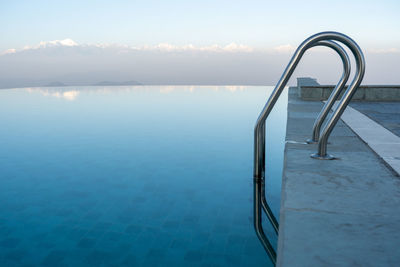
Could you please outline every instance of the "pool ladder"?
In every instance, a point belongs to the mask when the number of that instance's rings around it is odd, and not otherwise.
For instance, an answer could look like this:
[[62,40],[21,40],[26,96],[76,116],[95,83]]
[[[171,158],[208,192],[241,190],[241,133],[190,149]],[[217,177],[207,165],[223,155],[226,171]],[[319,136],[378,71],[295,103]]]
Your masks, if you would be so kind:
[[[274,265],[276,264],[277,253],[265,234],[262,224],[262,209],[265,213],[277,236],[279,231],[279,224],[270,207],[267,201],[265,193],[265,122],[283,90],[305,52],[310,48],[317,46],[325,46],[331,48],[337,52],[342,60],[343,64],[343,74],[318,116],[314,124],[311,139],[307,140],[307,143],[318,143],[318,151],[310,156],[311,158],[325,160],[335,159],[335,157],[327,153],[328,138],[360,84],[363,78],[365,71],[365,60],[362,52],[359,46],[349,37],[341,33],[335,32],[322,32],[311,36],[301,43],[295,52],[281,77],[260,114],[257,120],[254,131],[254,225],[256,233],[264,248]],[[348,47],[354,56],[356,64],[356,72],[352,81],[343,95],[338,105],[330,117],[320,135],[321,127],[331,109],[343,90],[350,74],[350,60],[345,50],[335,41],[339,42]]]

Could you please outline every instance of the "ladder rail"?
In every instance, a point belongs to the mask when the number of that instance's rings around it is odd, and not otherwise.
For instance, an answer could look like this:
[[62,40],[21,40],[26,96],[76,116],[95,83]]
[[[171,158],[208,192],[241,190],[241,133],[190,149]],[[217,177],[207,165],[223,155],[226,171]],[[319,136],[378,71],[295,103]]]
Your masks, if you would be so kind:
[[313,35],[302,42],[295,52],[281,77],[259,116],[254,131],[254,177],[262,177],[265,166],[265,144],[265,121],[275,104],[306,50],[314,46],[317,42],[321,41],[332,40],[340,42],[347,46],[354,55],[356,62],[356,74],[347,90],[346,91],[339,105],[324,128],[318,146],[318,154],[323,156],[326,155],[327,145],[327,140],[330,134],[351,98],[353,96],[361,81],[365,72],[365,60],[362,52],[358,45],[349,37],[343,34],[336,32],[323,32]]
[[307,140],[307,143],[317,143],[319,140],[321,128],[322,125],[334,104],[337,99],[338,99],[346,84],[350,75],[350,71],[351,69],[350,64],[350,60],[347,53],[341,46],[336,43],[332,41],[327,41],[326,46],[327,46],[335,50],[339,55],[342,60],[343,66],[343,73],[339,81],[335,87],[324,105],[315,122],[314,123],[312,133],[312,138]]
[[[278,234],[279,228],[279,224],[271,209],[268,204],[266,199],[265,188],[264,169],[263,174],[261,179],[256,179],[254,192],[255,196],[255,215],[254,213],[255,222],[254,223],[257,234],[269,256],[274,262],[276,259],[276,253],[265,234],[262,227],[262,223],[261,206],[277,235]],[[343,87],[347,80],[350,72],[350,65],[347,54],[343,48],[335,42],[329,41],[320,41],[310,45],[307,49],[316,46],[326,46],[331,48],[335,50],[340,56],[343,62],[343,72],[341,80],[339,82],[335,91],[340,91]],[[265,124],[264,122],[262,131],[264,135],[262,139],[262,146],[265,147]],[[262,159],[263,164],[261,165],[265,167],[265,156]]]
[[345,92],[337,107],[334,111],[331,117],[322,131],[320,139],[318,142],[318,152],[311,155],[312,158],[319,159],[335,159],[335,157],[331,155],[327,154],[327,145],[329,137],[344,111],[350,102],[356,91],[361,83],[365,73],[365,59],[361,49],[352,39],[349,40],[353,41],[345,45],[347,45],[354,55],[356,63],[356,72],[354,77],[351,83],[348,88]]
[[[301,43],[295,52],[281,77],[260,114],[257,120],[254,130],[254,226],[257,234],[267,253],[275,265],[276,259],[276,253],[265,234],[262,225],[262,210],[263,208],[275,231],[278,231],[279,226],[277,221],[268,205],[265,194],[265,122],[283,90],[305,52],[312,47],[326,43],[332,44],[330,45],[325,45],[332,48],[340,55],[344,65],[346,60],[349,60],[346,51],[343,58],[343,48],[333,41],[337,41],[347,46],[354,55],[356,63],[356,73],[350,85],[344,94],[338,106],[322,131],[322,135],[318,143],[318,152],[311,157],[323,159],[327,158],[327,141],[333,129],[361,82],[365,72],[365,60],[362,52],[358,45],[349,37],[343,34],[336,32],[322,32],[311,36]],[[347,80],[346,68],[344,66],[344,72],[338,84],[328,100],[329,104],[324,106],[316,121],[322,124],[334,102],[339,96]],[[347,71],[350,72],[350,66]],[[333,48],[338,46],[338,49]]]
[[[350,73],[350,61],[348,56],[345,50],[338,44],[332,41],[319,41],[319,42],[312,44],[309,48],[317,46],[325,46],[330,48],[336,51],[339,55],[342,61],[343,65],[343,73],[338,83],[334,89],[328,100],[325,104],[322,110],[319,114],[314,125],[313,133],[318,133],[316,140],[318,140],[319,135],[320,127],[327,116],[334,103],[339,96],[345,85],[349,77]],[[265,189],[265,181],[261,181],[261,195],[262,207],[270,222],[273,227],[274,231],[278,234],[279,228],[279,224],[267,202],[266,198]],[[263,160],[263,166],[265,166],[265,160]],[[265,129],[263,129],[264,134],[265,133]],[[265,123],[263,127],[265,128]],[[262,145],[265,146],[265,144]]]

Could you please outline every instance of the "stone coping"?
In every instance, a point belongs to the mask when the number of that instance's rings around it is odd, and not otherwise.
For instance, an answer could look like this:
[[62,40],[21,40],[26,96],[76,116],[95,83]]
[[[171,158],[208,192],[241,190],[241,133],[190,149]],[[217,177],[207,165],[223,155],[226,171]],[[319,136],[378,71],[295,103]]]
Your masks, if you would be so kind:
[[[358,101],[400,101],[400,85],[361,85],[357,90],[352,99]],[[333,85],[303,85],[299,87],[299,96],[302,100],[315,101],[320,101],[327,100],[333,90],[335,86]]]

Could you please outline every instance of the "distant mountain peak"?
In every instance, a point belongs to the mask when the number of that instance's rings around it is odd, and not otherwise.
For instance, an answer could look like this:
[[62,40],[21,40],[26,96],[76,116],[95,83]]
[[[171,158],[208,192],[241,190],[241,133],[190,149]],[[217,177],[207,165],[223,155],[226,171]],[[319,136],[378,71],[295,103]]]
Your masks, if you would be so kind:
[[123,52],[126,52],[130,50],[135,51],[149,51],[172,52],[240,52],[253,52],[254,48],[246,45],[231,43],[225,46],[216,44],[212,45],[204,46],[195,46],[191,44],[185,45],[180,46],[167,43],[161,43],[157,45],[151,46],[146,45],[142,46],[132,46],[124,44],[109,44],[105,43],[93,44],[80,44],[69,38],[61,40],[43,41],[36,45],[26,45],[21,49],[11,48],[4,51],[0,51],[0,55],[11,54],[22,52],[28,50],[33,50],[50,48],[65,47],[80,47],[91,48],[114,49],[118,49]]
[[38,45],[32,46],[26,46],[21,50],[27,50],[43,48],[56,47],[63,47],[61,46],[68,47],[75,47],[79,45],[78,43],[69,38],[65,38],[67,39],[59,40],[45,41],[41,41]]
[[61,40],[56,40],[43,42],[43,41],[39,43],[39,47],[59,46],[78,46],[78,43],[69,38]]

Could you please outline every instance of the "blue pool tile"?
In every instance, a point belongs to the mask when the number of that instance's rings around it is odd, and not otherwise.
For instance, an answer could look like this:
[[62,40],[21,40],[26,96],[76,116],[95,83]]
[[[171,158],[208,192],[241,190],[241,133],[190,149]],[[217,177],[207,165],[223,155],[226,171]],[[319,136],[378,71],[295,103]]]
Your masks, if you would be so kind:
[[2,247],[4,249],[11,249],[16,247],[20,244],[21,240],[22,239],[11,237],[10,237],[0,240],[0,247]]
[[204,256],[204,252],[202,251],[196,251],[190,250],[185,253],[184,260],[188,262],[188,265],[190,265],[190,263],[197,262],[201,262]]
[[120,255],[118,255],[118,253],[106,251],[104,250],[94,250],[90,252],[89,252],[87,256],[86,257],[86,263],[90,266],[111,266],[114,262],[118,262]]
[[135,254],[129,254],[125,256],[124,256],[118,264],[117,266],[127,267],[138,266],[138,260]]
[[[171,95],[159,94],[159,87],[140,91],[110,88],[105,95],[94,88],[81,89],[77,101],[67,102],[41,94],[38,88],[29,93],[23,89],[0,91],[0,120],[5,131],[0,131],[0,204],[0,266],[255,266],[270,266],[266,255],[253,230],[252,144],[254,120],[265,101],[269,90],[253,87],[233,93],[222,89],[218,92],[206,87],[192,93],[179,89]],[[282,150],[273,153],[283,154],[285,120],[280,127],[268,127],[268,138],[277,138]],[[280,187],[270,187],[273,198],[279,200]],[[282,162],[272,164],[279,168]],[[33,105],[24,105],[27,100]],[[266,227],[267,235],[272,230]]]
[[77,247],[82,248],[93,248],[95,245],[97,241],[96,239],[92,238],[85,237],[83,238],[77,243]]
[[42,264],[42,265],[47,266],[67,266],[63,261],[68,255],[65,251],[55,250],[51,250],[48,255],[43,259]]

